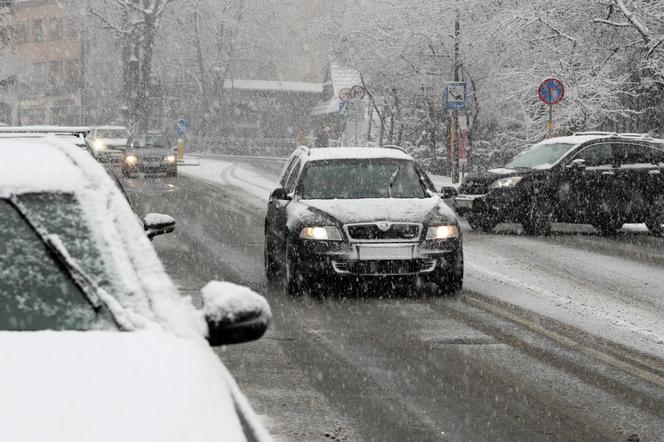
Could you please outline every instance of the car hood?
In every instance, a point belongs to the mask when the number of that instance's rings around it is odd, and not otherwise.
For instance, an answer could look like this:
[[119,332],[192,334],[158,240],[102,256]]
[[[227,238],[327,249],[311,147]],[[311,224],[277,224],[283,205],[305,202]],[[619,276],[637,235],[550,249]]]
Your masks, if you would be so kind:
[[365,222],[382,220],[426,223],[433,217],[437,215],[450,222],[457,220],[454,213],[437,195],[429,198],[415,198],[411,199],[391,198],[308,200],[299,201],[311,211],[318,211],[344,224]]
[[98,140],[102,141],[106,146],[113,147],[125,147],[127,142],[127,138],[99,138]]
[[0,332],[0,425],[4,439],[20,441],[71,441],[78,442],[121,441],[246,440],[236,411],[245,400],[238,391],[231,377],[204,341],[180,338],[161,332],[65,332],[46,331],[42,332]]

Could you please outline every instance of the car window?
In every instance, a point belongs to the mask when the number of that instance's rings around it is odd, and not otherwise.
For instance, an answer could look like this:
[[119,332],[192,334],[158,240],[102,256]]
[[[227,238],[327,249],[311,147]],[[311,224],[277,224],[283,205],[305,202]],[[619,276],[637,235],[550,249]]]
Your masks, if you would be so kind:
[[409,161],[389,159],[363,159],[361,160],[334,160],[316,161],[308,163],[303,173],[301,195],[303,199],[351,199],[374,198],[422,198],[429,197],[413,162]]
[[170,144],[167,138],[163,136],[153,135],[148,135],[146,136],[139,136],[130,138],[127,143],[130,147],[135,148],[159,148],[166,149],[170,147]]
[[[81,291],[49,253],[47,248],[14,207],[5,200],[0,200],[0,330],[36,330],[51,329],[84,330],[98,328],[112,328],[112,323],[107,315],[100,317],[96,314]],[[32,214],[37,213],[33,204],[26,204]],[[41,214],[40,221],[47,214]],[[71,252],[81,252],[80,248]],[[72,245],[71,241],[67,241],[68,245]]]
[[296,162],[291,170],[290,174],[285,187],[288,193],[290,193],[294,191],[297,178],[298,178],[299,173],[301,164],[301,160],[299,158],[297,162]]
[[298,155],[293,155],[290,159],[290,160],[287,166],[285,167],[281,177],[279,181],[281,187],[284,188],[286,187],[286,181],[292,169],[292,168],[296,161],[299,157]]
[[642,165],[648,167],[663,161],[664,151],[646,145],[632,144],[624,144],[620,151],[620,162],[622,167],[632,167]]
[[601,143],[599,144],[594,144],[582,149],[581,151],[574,155],[573,159],[584,159],[586,167],[612,166],[616,160],[614,153],[615,147],[618,147],[613,143]]

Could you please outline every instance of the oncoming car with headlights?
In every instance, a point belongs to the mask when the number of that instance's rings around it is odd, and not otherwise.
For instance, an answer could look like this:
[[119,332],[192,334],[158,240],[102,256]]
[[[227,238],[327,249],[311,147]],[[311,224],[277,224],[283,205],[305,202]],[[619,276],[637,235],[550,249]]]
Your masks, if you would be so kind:
[[123,176],[128,177],[140,173],[157,174],[161,173],[172,177],[177,176],[177,159],[176,152],[166,136],[150,133],[146,135],[133,136],[128,139],[122,162],[122,172]]
[[466,216],[473,230],[491,231],[500,222],[522,223],[525,233],[540,235],[550,233],[552,222],[591,224],[603,235],[615,234],[625,223],[645,223],[652,234],[661,236],[664,232],[664,141],[653,139],[645,135],[592,132],[545,140],[523,151],[502,168],[490,170],[488,173],[466,177],[455,200],[457,214]]
[[463,278],[463,257],[461,232],[456,216],[435,191],[430,179],[413,159],[399,148],[332,148],[310,149],[302,147],[291,155],[279,181],[279,185],[270,196],[265,223],[265,267],[268,280],[275,281],[282,279],[289,293],[294,294],[325,286],[334,287],[337,280],[344,279],[353,281],[369,278],[406,278],[422,284],[434,283],[444,292],[453,293],[461,289]]

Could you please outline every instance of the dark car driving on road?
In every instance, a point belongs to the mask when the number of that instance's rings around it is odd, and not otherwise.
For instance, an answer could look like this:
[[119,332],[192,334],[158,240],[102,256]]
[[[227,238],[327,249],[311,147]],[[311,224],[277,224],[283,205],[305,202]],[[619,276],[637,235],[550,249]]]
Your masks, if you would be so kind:
[[138,173],[161,174],[172,177],[177,176],[177,158],[175,150],[167,137],[159,134],[149,133],[146,135],[133,136],[128,139],[122,163],[122,172],[123,176],[128,177]]
[[463,257],[461,232],[456,216],[435,191],[429,177],[408,154],[397,148],[329,148],[315,149],[299,148],[289,159],[279,181],[279,187],[271,193],[265,223],[265,265],[268,279],[274,281],[282,275],[289,293],[299,293],[341,279],[368,277],[403,277],[425,283],[434,283],[444,292],[456,292],[461,288],[463,279]]
[[548,139],[525,150],[502,168],[491,170],[485,174],[468,177],[462,184],[454,203],[458,214],[466,215],[472,228],[488,232],[501,222],[516,222],[522,224],[527,234],[549,234],[552,222],[592,224],[600,233],[607,235],[615,234],[626,223],[645,223],[652,234],[662,236],[664,220],[664,141],[653,139],[645,135],[602,133],[595,132]]

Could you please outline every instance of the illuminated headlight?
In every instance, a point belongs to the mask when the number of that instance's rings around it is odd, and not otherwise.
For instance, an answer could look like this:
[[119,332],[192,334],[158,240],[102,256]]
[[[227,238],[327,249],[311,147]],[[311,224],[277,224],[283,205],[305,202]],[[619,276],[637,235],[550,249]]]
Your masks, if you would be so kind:
[[97,140],[92,143],[92,147],[94,151],[99,152],[105,150],[107,146],[106,146],[104,142],[100,140]]
[[504,178],[494,181],[489,187],[490,189],[515,187],[524,177],[518,176],[513,177]]
[[304,227],[301,231],[300,238],[304,239],[317,240],[323,240],[338,241],[342,240],[339,230],[334,226],[317,226],[315,227]]
[[164,161],[168,163],[175,163],[176,159],[175,155],[168,155],[164,157]]
[[138,161],[138,157],[134,155],[127,155],[124,159],[125,163],[129,165],[133,165],[137,163]]
[[443,225],[439,226],[432,226],[428,228],[427,233],[426,240],[441,240],[446,239],[455,238],[459,236],[459,232],[457,226],[451,225]]

